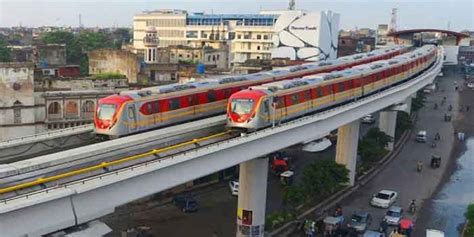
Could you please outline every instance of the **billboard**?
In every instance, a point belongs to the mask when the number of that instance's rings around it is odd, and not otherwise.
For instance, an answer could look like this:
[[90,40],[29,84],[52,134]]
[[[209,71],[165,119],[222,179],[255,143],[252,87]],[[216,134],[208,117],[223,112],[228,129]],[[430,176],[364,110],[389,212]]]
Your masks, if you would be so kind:
[[339,25],[339,15],[330,11],[325,12],[284,11],[278,18],[274,26],[272,58],[289,58],[293,60],[322,61],[320,60],[335,59],[337,56],[337,49]]

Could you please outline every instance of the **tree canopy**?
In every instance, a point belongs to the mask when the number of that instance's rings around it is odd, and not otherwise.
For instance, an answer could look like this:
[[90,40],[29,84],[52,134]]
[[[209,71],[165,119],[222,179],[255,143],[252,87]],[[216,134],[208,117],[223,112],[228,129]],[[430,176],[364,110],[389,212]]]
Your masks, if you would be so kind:
[[7,46],[6,42],[2,39],[0,37],[0,62],[7,62],[11,61],[11,54],[10,50]]
[[[120,48],[121,46],[122,39],[119,39],[121,45],[114,44],[114,35],[109,35],[105,33],[99,32],[84,31],[77,34],[74,34],[70,32],[62,31],[57,31],[55,32],[49,32],[42,35],[42,40],[44,43],[51,44],[53,43],[58,44],[65,44],[66,48],[67,62],[71,64],[79,64],[83,75],[88,74],[88,58],[87,53],[91,51],[96,49],[109,48]],[[123,29],[117,29],[119,37],[126,36]]]

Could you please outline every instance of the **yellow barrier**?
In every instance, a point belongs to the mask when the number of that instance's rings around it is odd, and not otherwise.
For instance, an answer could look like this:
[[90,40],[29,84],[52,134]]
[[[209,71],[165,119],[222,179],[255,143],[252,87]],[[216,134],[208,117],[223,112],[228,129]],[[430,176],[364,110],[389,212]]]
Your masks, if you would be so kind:
[[109,166],[121,164],[129,161],[136,160],[142,158],[159,153],[172,150],[189,145],[199,142],[205,141],[210,139],[219,137],[230,133],[232,131],[228,131],[220,133],[209,136],[191,140],[186,142],[163,148],[151,150],[151,151],[136,155],[108,162],[103,162],[97,165],[92,166],[75,170],[45,178],[39,178],[33,181],[28,182],[19,184],[12,186],[0,189],[0,194],[11,192],[22,189],[46,183],[81,174],[97,170],[102,169]]

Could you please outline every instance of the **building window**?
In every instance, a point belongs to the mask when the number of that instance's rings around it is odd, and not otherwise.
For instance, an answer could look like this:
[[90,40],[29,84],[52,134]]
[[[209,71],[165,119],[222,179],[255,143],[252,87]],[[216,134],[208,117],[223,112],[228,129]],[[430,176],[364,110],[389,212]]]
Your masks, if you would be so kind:
[[220,55],[219,54],[216,56],[217,60],[221,59],[220,58]]
[[208,62],[212,61],[211,60],[211,55],[209,55],[207,59]]
[[259,33],[257,36],[257,40],[261,40],[261,35]]
[[90,100],[88,100],[84,102],[83,105],[82,111],[87,113],[94,112],[94,102]]
[[269,39],[269,35],[264,35],[263,38],[264,40],[268,40]]
[[75,101],[70,101],[68,102],[67,103],[65,109],[65,113],[71,115],[77,114],[78,111],[77,104]]
[[238,34],[237,37],[237,39],[241,39],[242,37],[242,35]]
[[61,107],[59,103],[58,102],[54,102],[50,104],[49,103],[48,110],[48,114],[59,114],[60,112]]
[[235,39],[235,32],[229,32],[229,36],[228,34],[229,38],[229,40],[231,40]]
[[260,50],[261,48],[261,46],[257,46],[257,50]]
[[18,100],[14,102],[13,106],[14,124],[21,124],[22,121],[21,116],[21,109],[22,103]]

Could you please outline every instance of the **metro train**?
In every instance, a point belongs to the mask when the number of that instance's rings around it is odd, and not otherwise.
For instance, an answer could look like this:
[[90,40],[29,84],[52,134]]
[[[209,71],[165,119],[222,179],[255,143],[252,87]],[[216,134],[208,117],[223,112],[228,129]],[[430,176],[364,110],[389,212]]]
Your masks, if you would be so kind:
[[106,136],[110,138],[114,138],[169,125],[225,113],[228,98],[234,93],[249,87],[271,82],[297,78],[318,73],[340,70],[354,66],[379,60],[388,59],[406,52],[409,48],[402,46],[393,46],[387,48],[375,50],[368,53],[358,54],[327,61],[306,63],[301,65],[285,67],[266,72],[262,72],[245,75],[236,75],[185,83],[177,83],[168,85],[146,88],[139,90],[125,91],[100,99],[96,108],[94,116],[95,133],[100,136]]
[[329,107],[358,99],[407,80],[417,74],[423,71],[436,61],[437,50],[435,46],[427,45],[405,54],[397,56],[391,59],[378,61],[344,70],[328,73],[317,74],[297,79],[274,82],[251,87],[233,94],[228,100],[227,113],[227,127],[243,129],[250,132],[304,115],[316,112]]

